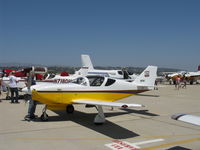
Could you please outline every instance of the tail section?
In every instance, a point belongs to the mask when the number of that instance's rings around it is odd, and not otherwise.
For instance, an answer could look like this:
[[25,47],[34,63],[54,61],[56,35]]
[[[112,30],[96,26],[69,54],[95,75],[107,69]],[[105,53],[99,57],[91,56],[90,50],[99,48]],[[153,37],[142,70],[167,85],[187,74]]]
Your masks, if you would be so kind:
[[92,63],[89,55],[81,55],[82,65],[83,68],[86,68],[90,70],[90,69],[93,70],[94,68],[93,69],[93,64]]
[[133,83],[137,84],[139,86],[143,86],[147,87],[145,86],[150,87],[154,87],[156,78],[157,78],[157,66],[148,66],[134,81]]

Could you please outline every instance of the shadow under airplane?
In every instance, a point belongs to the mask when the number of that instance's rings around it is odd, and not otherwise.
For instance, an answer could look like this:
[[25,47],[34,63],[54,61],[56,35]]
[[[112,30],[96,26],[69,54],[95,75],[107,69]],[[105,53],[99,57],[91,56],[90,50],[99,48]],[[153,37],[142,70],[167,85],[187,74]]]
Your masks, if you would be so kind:
[[177,147],[173,147],[169,149],[166,150],[191,150],[193,149],[183,148],[185,147],[175,146]]
[[140,93],[135,95],[140,96],[153,97],[161,97],[158,95],[154,95],[144,94],[140,94]]
[[[72,121],[85,127],[100,133],[109,137],[113,139],[124,139],[131,138],[139,136],[138,134],[133,132],[114,123],[107,120],[106,121],[103,125],[95,125],[93,122],[94,119],[96,115],[96,113],[86,113],[75,110],[73,114],[67,114],[67,116],[65,111],[52,111],[59,115],[60,116],[49,116],[49,121]],[[122,109],[126,111],[122,112],[111,112],[105,113],[103,114],[107,117],[110,117],[122,115],[131,113],[135,113],[144,115],[153,116],[158,116],[158,115],[146,112],[149,110],[138,110],[126,109]],[[40,121],[40,119],[39,118],[34,121]]]
[[[109,137],[113,139],[124,139],[131,138],[139,136],[138,134],[131,131],[116,124],[107,120],[106,121],[103,125],[95,125],[93,122],[94,118],[96,115],[96,113],[86,113],[78,111],[75,110],[73,114],[67,114],[67,116],[65,111],[52,111],[59,115],[60,116],[49,116],[49,120],[52,122],[53,121],[72,121],[85,127],[100,133]],[[112,113],[113,115],[114,116],[122,114],[125,114],[123,113]],[[34,121],[40,121],[40,119],[39,118]],[[107,116],[107,113],[105,113],[105,116]],[[109,116],[111,116],[110,114]]]

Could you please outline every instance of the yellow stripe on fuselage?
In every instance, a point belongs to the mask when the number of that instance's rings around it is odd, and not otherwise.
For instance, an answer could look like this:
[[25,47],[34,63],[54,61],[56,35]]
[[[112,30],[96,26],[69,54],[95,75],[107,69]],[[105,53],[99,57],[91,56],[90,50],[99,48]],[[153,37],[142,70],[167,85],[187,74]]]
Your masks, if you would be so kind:
[[73,100],[77,100],[81,99],[86,100],[94,100],[110,102],[114,101],[130,96],[134,94],[135,93],[132,93],[114,92],[115,91],[111,92],[90,92],[38,92],[34,90],[32,92],[32,99],[36,100],[40,102],[48,105],[61,104],[65,105],[69,104],[73,104]]

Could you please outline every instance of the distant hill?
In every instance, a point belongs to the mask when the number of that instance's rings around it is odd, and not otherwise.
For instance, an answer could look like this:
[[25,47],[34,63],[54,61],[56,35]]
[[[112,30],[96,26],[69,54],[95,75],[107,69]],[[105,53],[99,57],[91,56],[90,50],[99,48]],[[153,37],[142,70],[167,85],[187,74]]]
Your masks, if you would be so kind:
[[[63,66],[44,66],[47,67],[49,72],[52,73],[69,72],[67,73],[73,74],[75,71],[80,69],[80,67]],[[129,71],[127,72],[139,74],[146,68],[142,67],[116,67],[108,66],[104,67],[100,66],[96,66],[93,68],[97,69],[108,70],[122,70],[120,69],[124,68]],[[41,66],[43,65],[32,64],[16,63],[0,63],[0,69],[12,69],[19,70],[27,67],[36,66]],[[158,68],[158,75],[162,75],[162,72],[175,72],[180,71],[180,69],[168,68]]]
[[39,65],[28,63],[19,63],[15,62],[11,62],[9,63],[0,63],[0,67],[23,67],[21,66],[25,67],[36,66],[41,66]]

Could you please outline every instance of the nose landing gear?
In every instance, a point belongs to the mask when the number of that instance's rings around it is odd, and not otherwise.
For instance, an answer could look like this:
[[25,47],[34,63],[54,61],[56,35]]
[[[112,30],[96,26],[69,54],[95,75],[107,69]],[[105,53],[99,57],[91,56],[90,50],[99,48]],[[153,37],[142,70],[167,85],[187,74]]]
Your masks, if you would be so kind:
[[48,117],[49,119],[47,112],[46,114],[47,106],[46,104],[44,108],[43,107],[42,115],[40,117],[41,120],[44,121],[48,121]]

